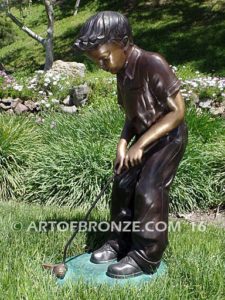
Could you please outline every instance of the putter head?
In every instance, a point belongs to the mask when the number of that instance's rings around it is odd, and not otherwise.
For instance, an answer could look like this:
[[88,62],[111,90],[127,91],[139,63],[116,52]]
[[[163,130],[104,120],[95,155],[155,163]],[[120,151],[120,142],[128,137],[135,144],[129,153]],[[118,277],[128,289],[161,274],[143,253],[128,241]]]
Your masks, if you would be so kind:
[[57,278],[62,279],[64,278],[66,273],[68,269],[66,265],[67,264],[62,263],[58,264],[54,264],[44,263],[46,264],[42,264],[43,268],[50,271],[51,273],[57,277]]

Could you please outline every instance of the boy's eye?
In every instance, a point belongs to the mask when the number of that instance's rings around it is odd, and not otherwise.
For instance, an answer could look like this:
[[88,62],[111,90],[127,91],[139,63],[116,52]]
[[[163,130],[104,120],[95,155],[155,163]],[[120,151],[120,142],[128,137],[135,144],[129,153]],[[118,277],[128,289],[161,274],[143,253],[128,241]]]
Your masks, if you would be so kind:
[[102,58],[101,61],[106,62],[108,59],[108,57],[104,57],[106,58]]

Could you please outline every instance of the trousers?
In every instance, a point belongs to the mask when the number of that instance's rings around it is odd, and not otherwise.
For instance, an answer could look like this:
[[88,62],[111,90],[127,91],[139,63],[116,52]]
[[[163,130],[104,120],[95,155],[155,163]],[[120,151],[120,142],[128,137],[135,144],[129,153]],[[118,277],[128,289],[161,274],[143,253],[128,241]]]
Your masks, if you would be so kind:
[[121,230],[113,229],[109,237],[108,241],[117,252],[125,252],[134,259],[144,272],[150,274],[159,266],[162,256],[168,244],[168,225],[169,203],[169,191],[177,170],[179,164],[184,154],[187,143],[188,135],[187,125],[183,122],[179,126],[163,137],[151,145],[144,153],[142,163],[126,170],[115,176],[112,191],[110,206],[110,220],[116,223],[120,222],[129,221],[138,223],[138,230],[131,230],[125,233]]

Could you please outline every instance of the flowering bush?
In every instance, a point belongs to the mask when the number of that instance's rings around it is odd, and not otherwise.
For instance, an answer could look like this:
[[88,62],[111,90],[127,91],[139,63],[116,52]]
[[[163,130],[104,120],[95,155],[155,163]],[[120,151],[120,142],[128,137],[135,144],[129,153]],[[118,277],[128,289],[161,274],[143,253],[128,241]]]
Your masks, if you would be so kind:
[[39,70],[35,72],[34,76],[27,78],[23,78],[16,80],[9,76],[4,72],[0,73],[0,98],[9,97],[15,98],[19,98],[23,100],[32,100],[39,104],[41,108],[49,109],[50,108],[56,108],[65,97],[69,94],[71,87],[80,83],[82,81],[79,79],[69,78],[65,76],[58,74],[52,74],[50,71],[44,74],[44,71]]
[[[0,98],[8,97],[17,98],[24,100],[32,100],[38,104],[41,109],[48,109],[57,110],[60,104],[70,93],[71,87],[84,83],[84,79],[72,78],[62,74],[49,71],[45,74],[44,71],[38,70],[33,76],[28,78],[24,77],[17,80],[8,75],[4,71],[0,71]],[[174,71],[178,73],[182,84],[181,92],[185,100],[196,103],[200,108],[210,108],[210,106],[214,106],[218,107],[220,105],[225,106],[225,79],[217,76],[205,76],[196,70],[195,74],[195,78],[190,79],[189,69],[184,66],[179,69],[173,66],[171,66]],[[91,105],[102,105],[100,103],[105,96],[110,95],[116,98],[116,77],[90,77],[85,79],[93,90],[90,96]]]
[[201,77],[197,72],[198,76],[195,78],[190,80],[186,80],[182,81],[183,87],[181,91],[186,100],[191,100],[193,95],[193,94],[197,94],[200,100],[204,101],[205,100],[212,99],[221,102],[225,99],[225,80],[224,78],[209,76],[205,77]]

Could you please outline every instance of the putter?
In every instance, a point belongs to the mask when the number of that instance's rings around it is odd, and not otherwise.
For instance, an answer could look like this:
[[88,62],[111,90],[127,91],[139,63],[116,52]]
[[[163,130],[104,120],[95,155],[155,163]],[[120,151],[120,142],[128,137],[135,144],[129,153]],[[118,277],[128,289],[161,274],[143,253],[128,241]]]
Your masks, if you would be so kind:
[[[63,279],[68,269],[66,263],[67,252],[72,242],[75,238],[79,230],[79,226],[77,226],[64,248],[63,254],[63,258],[62,263],[57,264],[53,264],[47,263],[42,264],[43,268],[50,270],[57,278]],[[83,221],[87,221],[92,211],[93,210],[103,194],[114,179],[116,175],[116,173],[114,173],[114,175],[108,179],[107,183],[106,184],[102,189],[96,199],[91,206],[86,214]],[[157,141],[153,143],[146,149],[145,148],[144,154],[145,154],[152,149],[153,149],[157,142]],[[128,214],[127,213],[124,209],[121,213],[121,215],[125,216]],[[142,162],[143,163],[144,159]]]

